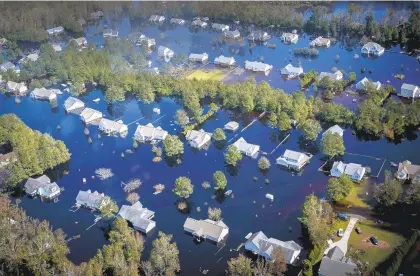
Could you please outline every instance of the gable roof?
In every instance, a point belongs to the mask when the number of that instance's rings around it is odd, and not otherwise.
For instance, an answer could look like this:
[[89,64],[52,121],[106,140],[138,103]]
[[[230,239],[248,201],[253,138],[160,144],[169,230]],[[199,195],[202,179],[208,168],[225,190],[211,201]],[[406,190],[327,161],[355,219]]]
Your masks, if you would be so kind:
[[220,240],[222,233],[224,229],[230,229],[221,221],[216,222],[209,219],[203,220],[196,220],[192,218],[187,218],[184,224],[184,228],[186,228],[192,230],[194,235],[201,236],[207,236],[212,237],[216,240]]
[[156,138],[164,140],[168,133],[168,132],[164,130],[159,126],[158,127],[154,127],[153,124],[149,123],[146,125],[139,125],[136,130],[135,132],[135,136],[152,137],[152,139],[156,139]]
[[243,137],[241,137],[233,144],[239,151],[244,152],[254,152],[255,150],[259,150],[259,146],[257,145],[251,144],[247,142],[246,141]]
[[398,172],[404,171],[407,174],[411,176],[415,176],[418,174],[420,174],[420,166],[418,165],[411,164],[411,162],[408,162],[407,161],[399,163],[398,168]]
[[186,139],[189,141],[193,141],[198,145],[199,145],[208,141],[211,139],[212,134],[206,132],[202,129],[198,131],[194,130],[189,130],[186,135]]
[[306,154],[299,152],[287,149],[286,149],[283,155],[283,157],[290,159],[299,161],[304,159],[305,160],[309,159],[309,158]]
[[326,130],[324,134],[326,133],[330,133],[334,134],[336,133],[340,135],[341,136],[343,136],[344,131],[340,126],[336,125],[333,126]]
[[89,120],[95,116],[93,115],[99,115],[97,116],[102,117],[102,113],[99,111],[95,110],[91,108],[86,108],[81,112],[80,116],[85,120],[83,121],[91,121]]
[[303,68],[301,67],[295,67],[291,64],[289,62],[289,64],[285,66],[282,70],[282,73],[286,73],[286,70],[288,73],[299,74],[303,72]]
[[416,91],[414,90],[419,89],[419,87],[415,85],[411,84],[403,83],[401,87],[401,89],[412,91]]
[[73,97],[70,97],[66,99],[64,103],[64,108],[67,110],[65,111],[72,110],[80,108],[83,108],[85,106],[84,102],[77,98]]
[[24,186],[26,193],[31,194],[35,193],[40,187],[45,186],[45,185],[50,183],[50,178],[45,175],[43,175],[37,178],[28,178]]
[[104,118],[102,118],[99,124],[99,126],[104,128],[106,129],[110,129],[113,131],[117,132],[121,132],[125,125],[125,129],[127,127],[125,124],[119,121],[115,121]]
[[95,192],[91,192],[91,190],[84,191],[80,190],[76,198],[76,202],[79,203],[83,204],[87,204],[91,207],[100,208],[100,200],[106,196],[102,193],[101,194],[96,191]]
[[155,224],[155,222],[151,220],[154,216],[155,213],[153,211],[146,209],[148,208],[143,208],[143,206],[138,200],[136,203],[130,206],[126,205],[123,205],[120,210],[118,214],[123,218],[126,220],[130,221],[133,225],[134,227],[146,230],[147,229],[148,229],[151,224]]
[[322,258],[321,265],[319,269],[319,275],[326,276],[346,276],[349,274],[353,273],[357,266],[354,262],[352,262],[350,258],[345,258],[344,253],[336,246],[328,252],[328,254]]

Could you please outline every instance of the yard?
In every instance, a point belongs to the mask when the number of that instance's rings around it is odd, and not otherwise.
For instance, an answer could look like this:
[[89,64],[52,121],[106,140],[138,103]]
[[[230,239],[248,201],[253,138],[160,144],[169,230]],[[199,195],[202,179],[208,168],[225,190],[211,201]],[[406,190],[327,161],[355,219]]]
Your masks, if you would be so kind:
[[199,69],[187,76],[187,79],[207,80],[211,80],[222,81],[225,76],[225,72],[222,70],[218,69],[210,70],[205,70]]
[[348,206],[355,207],[364,208],[368,208],[369,206],[363,198],[367,197],[366,196],[366,192],[368,191],[368,185],[367,181],[363,181],[357,184],[353,184],[353,187],[350,193],[346,198],[339,202],[337,203],[340,205],[348,207]]

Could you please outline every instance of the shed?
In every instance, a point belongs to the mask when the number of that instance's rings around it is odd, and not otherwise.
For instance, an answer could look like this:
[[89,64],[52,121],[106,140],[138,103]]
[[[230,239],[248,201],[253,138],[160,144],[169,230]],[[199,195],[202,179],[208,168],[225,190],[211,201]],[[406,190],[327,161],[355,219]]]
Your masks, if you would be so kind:
[[239,123],[238,123],[234,121],[232,121],[228,122],[228,123],[224,125],[224,129],[227,130],[232,131],[236,131],[239,127]]

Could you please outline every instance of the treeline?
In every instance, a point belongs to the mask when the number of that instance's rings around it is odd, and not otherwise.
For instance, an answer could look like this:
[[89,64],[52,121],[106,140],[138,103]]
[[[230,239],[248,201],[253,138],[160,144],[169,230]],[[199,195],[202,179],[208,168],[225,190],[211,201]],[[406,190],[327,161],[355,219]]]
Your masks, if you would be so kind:
[[70,158],[70,154],[64,143],[51,137],[49,134],[42,134],[38,131],[34,131],[27,126],[14,114],[7,114],[0,117],[0,145],[10,146],[17,159],[16,162],[12,162],[4,168],[0,174],[0,183],[3,183],[7,186],[14,186],[31,176],[42,174],[46,170],[68,161]]

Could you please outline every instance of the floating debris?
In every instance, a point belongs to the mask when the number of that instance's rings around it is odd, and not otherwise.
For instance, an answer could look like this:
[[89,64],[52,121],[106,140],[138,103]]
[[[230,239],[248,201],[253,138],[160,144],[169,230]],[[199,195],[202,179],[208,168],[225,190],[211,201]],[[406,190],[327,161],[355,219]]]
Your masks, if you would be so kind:
[[93,102],[98,103],[100,100],[100,98],[97,98],[93,100]]

